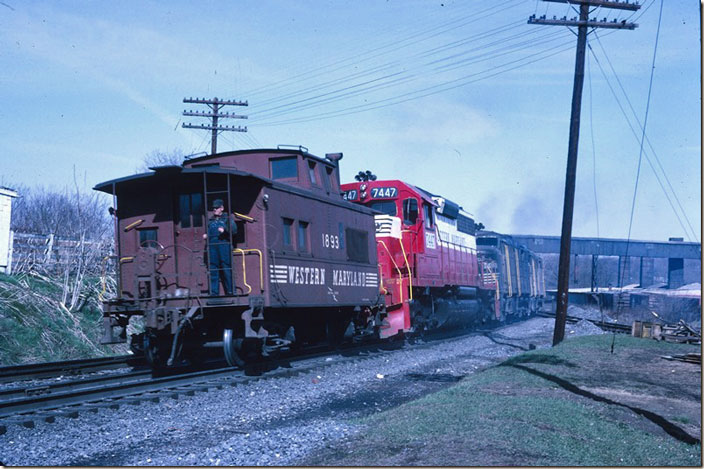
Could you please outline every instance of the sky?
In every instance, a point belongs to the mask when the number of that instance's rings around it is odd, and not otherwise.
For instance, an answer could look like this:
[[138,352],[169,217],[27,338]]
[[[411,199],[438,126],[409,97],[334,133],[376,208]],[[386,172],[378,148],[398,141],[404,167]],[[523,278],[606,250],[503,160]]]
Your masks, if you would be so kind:
[[[358,0],[122,1],[63,1],[1,0],[0,11],[0,186],[73,187],[74,181],[88,190],[99,182],[135,173],[153,151],[193,154],[210,151],[210,133],[181,127],[182,123],[206,123],[202,118],[181,116],[183,110],[206,110],[201,106],[182,103],[185,96],[247,101],[249,105],[224,108],[249,119],[230,119],[223,124],[247,126],[247,132],[223,132],[218,139],[218,151],[301,145],[317,156],[342,151],[341,180],[348,183],[359,170],[370,170],[381,179],[400,179],[457,202],[487,228],[506,233],[554,235],[560,234],[575,60],[576,32],[566,27],[527,24],[530,14],[572,18],[578,14],[569,4],[532,0],[477,1]],[[589,33],[582,106],[573,236],[666,240],[673,236],[696,242],[701,240],[701,55],[700,4],[693,0],[664,1],[644,0],[638,12],[598,8],[591,17],[637,23],[637,29],[600,29]]]

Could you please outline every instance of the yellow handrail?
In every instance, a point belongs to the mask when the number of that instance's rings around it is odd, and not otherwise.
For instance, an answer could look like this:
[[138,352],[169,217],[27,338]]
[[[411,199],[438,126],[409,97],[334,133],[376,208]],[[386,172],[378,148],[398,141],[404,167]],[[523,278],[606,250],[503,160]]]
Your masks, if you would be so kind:
[[251,292],[252,290],[251,286],[246,282],[246,271],[245,254],[249,252],[253,252],[257,254],[259,258],[260,278],[260,290],[264,292],[263,273],[263,260],[261,251],[257,249],[248,249],[244,250],[239,248],[237,248],[232,251],[242,253],[243,275],[243,279],[244,285],[248,287],[249,290],[247,294]]
[[511,273],[510,264],[510,255],[508,249],[508,245],[504,244],[505,257],[507,273],[508,289],[508,296],[513,296],[512,287]]
[[383,281],[383,269],[381,268],[381,264],[378,264],[379,281],[379,285],[383,290],[385,295],[388,294],[388,290],[385,287]]
[[130,224],[123,229],[125,233],[126,232],[127,232],[133,228],[134,228],[141,225],[145,221],[142,219],[140,219]]
[[518,251],[516,248],[513,248],[516,261],[517,282],[518,296],[522,296],[521,286],[520,269],[520,265]]
[[382,245],[385,249],[389,255],[389,257],[394,265],[398,273],[400,281],[399,286],[401,301],[402,303],[403,301],[403,293],[402,274],[400,270],[389,250],[385,243],[382,241],[378,240],[377,242],[382,244]]
[[413,300],[412,289],[412,280],[411,278],[412,276],[410,268],[406,254],[405,249],[403,245],[403,240],[399,237],[399,242],[401,247],[409,277],[409,300]]

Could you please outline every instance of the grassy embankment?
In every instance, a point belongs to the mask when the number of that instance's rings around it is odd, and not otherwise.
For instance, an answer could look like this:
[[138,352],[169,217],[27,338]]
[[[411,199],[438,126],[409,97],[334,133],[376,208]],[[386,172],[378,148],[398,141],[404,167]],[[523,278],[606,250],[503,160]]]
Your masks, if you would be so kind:
[[81,308],[74,312],[69,311],[61,305],[62,285],[60,281],[41,276],[31,275],[11,276],[0,274],[0,366],[25,363],[87,358],[108,355],[115,353],[125,353],[126,349],[99,345],[101,334],[101,313],[99,307],[98,295],[100,291],[100,280],[96,278],[86,278],[84,291],[85,298]]
[[699,351],[699,347],[618,336],[611,354],[612,334],[571,339],[552,349],[532,351],[512,358],[497,366],[467,377],[452,387],[360,421],[368,427],[358,438],[313,456],[304,464],[345,465],[694,465],[701,465],[701,386],[701,369],[696,365],[664,360],[659,356]]

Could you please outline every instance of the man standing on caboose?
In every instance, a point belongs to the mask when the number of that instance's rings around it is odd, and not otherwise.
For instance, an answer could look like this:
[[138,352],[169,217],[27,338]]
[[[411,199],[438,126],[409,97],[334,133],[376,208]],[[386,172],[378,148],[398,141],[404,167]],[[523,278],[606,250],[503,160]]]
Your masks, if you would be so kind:
[[219,293],[218,278],[222,281],[225,293],[228,297],[233,294],[232,287],[232,259],[231,261],[232,238],[237,232],[237,226],[233,219],[228,215],[224,215],[224,204],[222,199],[215,199],[213,202],[213,216],[209,219],[207,235],[205,233],[203,237],[208,239],[209,249],[210,295],[216,297]]

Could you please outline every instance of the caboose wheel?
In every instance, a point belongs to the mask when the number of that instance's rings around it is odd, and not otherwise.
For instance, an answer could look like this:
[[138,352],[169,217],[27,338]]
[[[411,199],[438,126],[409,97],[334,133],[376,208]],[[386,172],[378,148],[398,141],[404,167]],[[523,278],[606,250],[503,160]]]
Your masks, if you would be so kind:
[[153,369],[158,369],[163,368],[166,364],[170,354],[170,341],[164,338],[162,338],[152,333],[144,333],[144,352],[147,362],[151,367]]
[[246,363],[242,358],[242,346],[243,340],[240,338],[236,338],[232,329],[225,329],[223,333],[223,346],[225,358],[229,366],[236,367],[243,367]]

